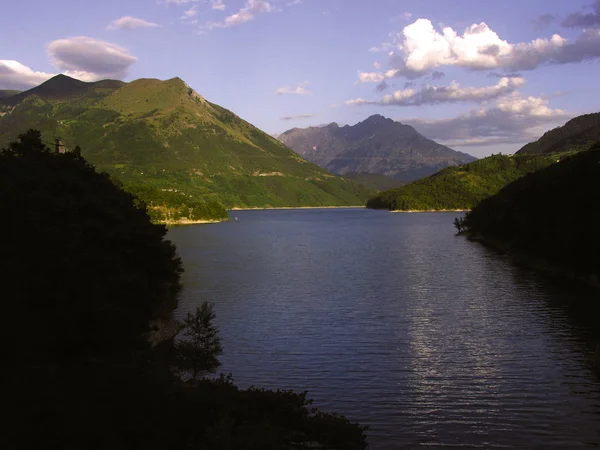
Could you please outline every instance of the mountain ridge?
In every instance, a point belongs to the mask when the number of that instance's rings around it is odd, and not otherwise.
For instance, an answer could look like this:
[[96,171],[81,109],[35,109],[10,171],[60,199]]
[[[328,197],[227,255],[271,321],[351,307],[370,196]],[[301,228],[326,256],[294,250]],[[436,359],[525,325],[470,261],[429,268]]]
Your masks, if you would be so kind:
[[600,140],[600,113],[591,113],[578,116],[570,120],[562,126],[553,129],[546,132],[536,141],[527,144],[520,149],[517,153],[522,154],[531,153],[541,153],[545,154],[568,151],[577,151],[586,149],[595,142]]
[[127,83],[111,80],[87,83],[60,75],[30,90],[0,100],[0,146],[5,145],[27,129],[39,129],[47,143],[59,136],[68,150],[81,145],[83,156],[99,169],[122,181],[125,187],[156,208],[163,221],[173,219],[168,214],[186,217],[190,203],[199,202],[208,205],[205,210],[218,209],[216,205],[222,205],[220,215],[225,216],[223,207],[355,206],[363,204],[372,191],[363,186],[333,175],[308,162],[281,143],[224,108],[205,99],[178,77],[165,80],[146,78]]
[[403,181],[410,181],[430,175],[445,167],[467,163],[477,159],[469,155],[453,150],[423,136],[412,127],[385,117],[379,114],[375,114],[356,124],[340,126],[334,122],[322,127],[294,128],[279,135],[278,139],[308,160],[334,173],[341,175],[348,173],[368,173],[385,175]]

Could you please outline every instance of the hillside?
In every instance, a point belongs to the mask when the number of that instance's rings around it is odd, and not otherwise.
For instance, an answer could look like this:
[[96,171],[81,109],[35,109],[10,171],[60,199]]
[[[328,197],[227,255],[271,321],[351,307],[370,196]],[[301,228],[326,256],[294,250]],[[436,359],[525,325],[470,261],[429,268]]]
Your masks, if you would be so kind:
[[600,223],[600,143],[592,150],[578,153],[544,169],[526,176],[508,185],[497,194],[483,201],[457,223],[459,230],[483,239],[519,257],[531,265],[557,274],[583,277],[587,279],[594,274],[596,285],[600,276],[600,241],[597,236]]
[[455,151],[424,137],[413,128],[379,115],[375,115],[355,125],[341,127],[334,123],[323,127],[312,127],[305,129],[292,129],[278,136],[279,140],[305,158],[331,172],[341,175],[356,172],[360,172],[385,175],[406,182],[425,177],[449,166],[464,164],[476,160],[472,156]]
[[538,141],[527,144],[516,153],[523,154],[544,154],[569,151],[577,151],[589,148],[589,146],[600,139],[600,113],[596,113],[579,116],[569,121],[565,125],[546,132]]
[[383,191],[396,188],[404,185],[405,183],[397,179],[383,175],[363,172],[355,173],[357,172],[349,172],[343,176],[345,178],[364,185],[377,191]]
[[381,193],[367,202],[367,207],[377,209],[384,209],[405,211],[422,210],[460,210],[472,208],[485,198],[495,194],[507,184],[527,174],[551,165],[567,155],[517,155],[513,156],[497,155],[492,156],[458,167],[449,167],[427,178],[415,181],[405,186]]
[[0,99],[1,99],[14,96],[21,92],[20,91],[14,90],[0,90]]
[[96,167],[121,181],[127,190],[137,194],[148,203],[155,219],[163,221],[185,219],[189,208],[205,211],[206,218],[224,217],[224,207],[313,206],[346,206],[363,204],[372,191],[362,185],[331,175],[319,167],[304,160],[282,144],[225,109],[204,99],[179,78],[162,81],[154,79],[141,79],[128,83],[110,80],[87,84],[60,74],[33,89],[0,100],[0,147],[28,129],[39,129],[47,145],[52,145],[58,135],[67,150],[81,146],[83,156]]

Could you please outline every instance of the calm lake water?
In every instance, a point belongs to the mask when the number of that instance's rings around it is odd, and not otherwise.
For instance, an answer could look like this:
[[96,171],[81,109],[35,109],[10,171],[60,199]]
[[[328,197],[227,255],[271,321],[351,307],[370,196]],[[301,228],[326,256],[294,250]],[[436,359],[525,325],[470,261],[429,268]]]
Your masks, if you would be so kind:
[[229,213],[240,220],[226,223],[173,228],[168,236],[177,246],[185,265],[184,289],[178,312],[180,316],[204,300],[214,302],[224,348],[222,373],[232,372],[238,385],[307,390],[317,406],[368,425],[371,449],[424,448],[597,448],[600,444],[600,380],[594,369],[593,352],[598,336],[585,324],[598,318],[572,306],[588,297],[593,298],[599,293],[555,282],[514,266],[508,259],[462,237],[455,237],[452,222],[457,213],[392,214],[380,211],[342,209],[338,210],[240,211]]

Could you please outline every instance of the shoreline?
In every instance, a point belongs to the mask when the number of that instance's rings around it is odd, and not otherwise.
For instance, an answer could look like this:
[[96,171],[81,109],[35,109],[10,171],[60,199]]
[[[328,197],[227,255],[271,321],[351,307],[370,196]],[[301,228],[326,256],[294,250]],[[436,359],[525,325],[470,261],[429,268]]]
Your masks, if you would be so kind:
[[365,209],[365,206],[309,206],[305,207],[261,207],[243,208],[235,207],[227,210],[230,211],[242,211],[265,210],[284,210],[307,209]]
[[392,210],[389,212],[396,213],[422,213],[441,212],[468,212],[471,210],[469,209],[430,209],[428,210]]
[[219,220],[191,220],[167,221],[162,221],[158,223],[168,226],[166,227],[177,226],[193,225],[200,224],[211,224],[224,222],[228,220],[228,219],[223,218],[225,219]]

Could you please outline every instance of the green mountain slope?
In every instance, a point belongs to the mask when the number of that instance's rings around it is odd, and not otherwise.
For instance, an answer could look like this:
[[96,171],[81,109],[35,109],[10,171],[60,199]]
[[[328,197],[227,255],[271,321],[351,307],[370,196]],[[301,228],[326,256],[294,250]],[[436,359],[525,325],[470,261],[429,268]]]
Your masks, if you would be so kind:
[[496,193],[507,184],[527,174],[551,165],[567,155],[517,155],[513,156],[495,155],[458,167],[449,167],[427,178],[421,179],[402,187],[381,193],[367,202],[367,207],[377,209],[384,209],[405,211],[420,210],[439,210],[470,209],[484,199]]
[[317,166],[307,162],[282,144],[225,109],[204,99],[178,78],[168,80],[142,79],[127,83],[111,80],[87,83],[60,75],[35,88],[0,101],[0,145],[5,145],[26,130],[32,128],[41,130],[46,143],[52,145],[57,135],[68,150],[81,145],[83,156],[99,169],[122,181],[126,189],[139,195],[148,203],[157,220],[175,220],[187,217],[189,207],[196,211],[191,219],[223,217],[225,213],[222,207],[343,206],[363,204],[372,191],[363,186],[330,174]]
[[397,188],[404,185],[405,183],[397,179],[385,175],[362,172],[349,172],[344,175],[345,178],[364,185],[377,191],[382,191]]
[[508,185],[497,194],[483,201],[456,224],[471,235],[482,237],[489,242],[509,251],[535,266],[559,274],[589,277],[595,275],[596,284],[600,275],[600,240],[597,235],[600,224],[600,143],[593,150],[578,153],[544,169],[522,178]]
[[0,99],[11,97],[20,93],[20,91],[14,90],[0,90]]
[[544,154],[569,151],[578,151],[586,149],[592,144],[600,139],[600,113],[594,113],[580,116],[571,120],[561,127],[556,128],[547,132],[538,140],[528,144],[518,151],[519,154]]

